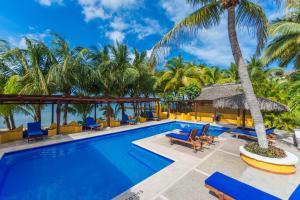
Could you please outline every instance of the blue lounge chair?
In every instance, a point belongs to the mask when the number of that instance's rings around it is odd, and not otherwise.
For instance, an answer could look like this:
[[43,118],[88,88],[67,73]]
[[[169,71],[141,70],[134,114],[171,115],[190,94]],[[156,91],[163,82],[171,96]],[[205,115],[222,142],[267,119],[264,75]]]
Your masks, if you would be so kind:
[[33,123],[28,123],[27,126],[27,135],[28,143],[30,139],[41,138],[43,138],[46,134],[47,136],[47,132],[46,130],[42,130],[41,127],[41,122],[31,122]]
[[[281,199],[277,197],[260,190],[254,187],[239,181],[223,174],[219,172],[216,172],[213,174],[205,180],[205,186],[219,197],[219,199],[228,199],[247,200],[251,199],[268,200],[279,200]],[[289,200],[299,200],[300,198],[300,184],[290,197]]]
[[86,127],[90,128],[91,130],[99,128],[101,125],[95,122],[97,121],[93,120],[95,119],[91,117],[87,117],[86,122]]
[[[238,138],[239,136],[243,136],[251,139],[257,139],[257,132],[256,134],[255,129],[250,128],[242,129],[239,128],[235,129],[231,130],[231,131],[234,135],[235,136]],[[270,144],[271,143],[275,140],[276,140],[276,135],[274,133],[275,127],[267,129],[266,128],[266,132],[267,138]]]
[[136,124],[137,122],[137,120],[131,119],[129,119],[128,115],[124,114],[122,114],[122,122],[128,124]]
[[197,141],[196,136],[198,132],[198,129],[194,129],[187,135],[175,133],[172,133],[166,134],[166,138],[167,136],[170,140],[170,142],[172,145],[175,141],[191,145],[192,146],[193,146],[195,152],[197,152],[197,149],[199,146],[201,150],[203,142],[198,140]]
[[213,174],[205,180],[205,185],[209,190],[213,192],[221,199],[222,197],[225,199],[230,199],[247,200],[251,199],[270,200],[278,200],[280,199],[276,197],[260,190],[230,177],[223,174],[219,172],[216,172]]
[[150,120],[158,120],[161,118],[159,116],[155,116],[154,117],[153,112],[149,111],[147,113],[147,119]]
[[199,129],[197,134],[196,137],[199,137],[197,138],[203,141],[205,141],[209,143],[213,143],[215,138],[215,136],[207,134],[208,130],[209,130],[210,124],[207,124],[203,125],[201,129]]

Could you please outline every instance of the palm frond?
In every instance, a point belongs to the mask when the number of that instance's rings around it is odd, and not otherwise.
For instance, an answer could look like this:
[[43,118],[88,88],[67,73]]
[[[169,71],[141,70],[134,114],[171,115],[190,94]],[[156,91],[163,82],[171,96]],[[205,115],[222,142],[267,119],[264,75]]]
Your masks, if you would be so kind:
[[220,23],[220,16],[224,10],[220,5],[219,1],[214,0],[197,10],[177,24],[176,24],[174,28],[167,33],[154,47],[151,56],[151,61],[155,62],[159,57],[159,53],[165,54],[168,50],[167,46],[174,44],[179,45],[187,41],[188,38],[182,36],[191,36],[196,34],[200,29],[204,28],[208,28],[212,26]]
[[264,47],[268,37],[268,26],[269,26],[267,17],[266,16],[262,7],[257,4],[251,2],[247,0],[241,0],[239,4],[238,5],[236,19],[237,17],[237,25],[240,27],[246,27],[246,28],[250,34],[251,34],[257,38],[257,49],[256,51],[258,55],[263,47]]

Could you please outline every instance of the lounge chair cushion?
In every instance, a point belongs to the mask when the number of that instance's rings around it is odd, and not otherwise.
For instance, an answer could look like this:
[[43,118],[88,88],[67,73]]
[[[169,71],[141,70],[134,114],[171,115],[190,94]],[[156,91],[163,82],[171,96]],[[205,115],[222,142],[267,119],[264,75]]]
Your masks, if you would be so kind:
[[136,120],[128,120],[125,122],[130,123],[136,123],[138,121]]
[[300,198],[300,183],[298,186],[289,198],[289,200],[299,200]]
[[44,135],[44,132],[42,131],[31,131],[26,133],[28,133],[28,136],[39,136]]
[[276,197],[251,186],[241,182],[237,180],[227,176],[219,172],[215,172],[215,173],[205,180],[205,184],[229,196],[235,199],[242,200],[256,199],[263,200],[278,200],[280,199]]
[[186,141],[189,139],[189,136],[184,135],[175,133],[170,133],[165,135],[168,137],[173,138],[181,140]]
[[[247,128],[237,127],[236,131],[237,130],[242,130],[246,131],[255,132],[255,129],[253,128]],[[275,127],[270,128],[266,129],[266,134],[268,135],[269,134],[273,134],[275,129],[277,128]]]

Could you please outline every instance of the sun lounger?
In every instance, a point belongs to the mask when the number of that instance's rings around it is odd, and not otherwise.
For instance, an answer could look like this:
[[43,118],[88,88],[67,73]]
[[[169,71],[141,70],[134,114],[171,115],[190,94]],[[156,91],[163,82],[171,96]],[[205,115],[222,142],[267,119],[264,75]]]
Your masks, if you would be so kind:
[[[249,138],[253,139],[257,139],[257,135],[255,131],[255,129],[251,129],[249,128],[245,129],[241,129],[237,128],[238,129],[234,129],[230,131],[238,138],[240,136],[248,137]],[[270,129],[266,129],[266,132],[267,138],[270,144],[271,143],[275,140],[276,140],[276,135],[274,133],[275,128],[268,128]]]
[[47,136],[47,132],[46,130],[42,130],[41,127],[41,122],[31,122],[33,123],[28,123],[27,126],[27,135],[28,143],[30,139],[41,138],[43,138],[46,134]]
[[246,184],[239,181],[223,174],[219,172],[216,172],[213,174],[205,180],[205,186],[219,197],[219,199],[230,200],[234,199],[241,200],[257,199],[262,200],[279,200],[279,198]]
[[[239,181],[223,174],[219,172],[216,172],[213,174],[205,180],[205,186],[219,197],[219,199],[230,200],[236,199],[239,200],[247,200],[251,199],[268,200],[279,200],[281,199],[277,197],[258,189],[254,187]],[[288,199],[290,200],[299,200],[300,198],[300,185],[298,185],[298,186]]]
[[148,113],[147,111],[147,119],[150,120],[158,120],[161,118],[159,116],[155,116],[154,117],[153,112],[149,111]]
[[99,129],[97,128],[101,127],[101,125],[97,123],[96,122],[93,118],[89,117],[87,117],[86,122],[86,127],[90,128],[91,130],[95,129]]
[[197,140],[196,137],[198,130],[199,129],[193,129],[190,134],[186,135],[183,134],[173,133],[166,134],[166,138],[167,136],[170,140],[170,143],[173,144],[174,142],[175,141],[191,145],[192,146],[193,146],[195,152],[197,152],[197,147],[200,147],[201,150],[202,146],[202,141]]
[[122,114],[122,121],[123,123],[132,124],[136,124],[137,122],[137,120],[131,119],[129,119],[128,115],[124,114]]
[[197,138],[203,141],[205,141],[209,143],[213,143],[215,138],[215,136],[209,135],[207,133],[210,126],[210,124],[204,124],[202,128],[198,130],[198,132],[196,136]]

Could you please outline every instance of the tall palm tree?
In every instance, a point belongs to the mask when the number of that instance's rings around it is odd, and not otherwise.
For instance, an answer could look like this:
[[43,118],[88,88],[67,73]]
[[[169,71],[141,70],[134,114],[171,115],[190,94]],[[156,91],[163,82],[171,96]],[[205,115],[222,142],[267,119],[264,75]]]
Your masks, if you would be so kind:
[[255,128],[258,134],[258,141],[261,148],[268,148],[263,119],[256,96],[255,95],[249,76],[247,69],[238,40],[236,29],[236,25],[243,27],[247,27],[251,33],[255,33],[257,37],[257,54],[264,45],[267,39],[267,35],[268,23],[267,18],[261,6],[249,0],[187,0],[187,2],[192,4],[197,9],[191,14],[175,25],[175,27],[164,36],[154,47],[152,54],[152,58],[158,57],[159,49],[175,41],[179,42],[186,41],[182,36],[185,34],[191,34],[202,28],[209,28],[220,23],[221,19],[224,18],[224,13],[227,12],[228,34],[233,56],[239,70],[239,75],[241,82],[251,114],[255,124]]
[[[21,86],[19,94],[36,95],[49,95],[51,92],[48,86],[47,81],[47,76],[50,68],[54,60],[54,56],[53,55],[45,44],[39,41],[34,40],[25,38],[26,44],[26,49],[13,48],[3,54],[2,57],[6,62],[9,66],[9,70],[17,76],[19,81],[15,83],[17,83]],[[41,121],[41,105],[34,105],[35,111],[35,121]]]
[[296,69],[300,69],[300,8],[300,4],[299,0],[290,0],[289,8],[289,12],[283,18],[274,20],[270,27],[270,33],[273,38],[270,44],[266,49],[263,57],[266,63],[270,63],[275,61],[279,61],[281,66],[286,67],[289,63],[293,63]]
[[[51,67],[48,74],[48,81],[47,79],[48,84],[55,87],[57,92],[61,93],[65,96],[70,96],[82,78],[82,71],[79,69],[82,68],[81,62],[84,57],[84,54],[88,54],[88,50],[84,48],[76,47],[73,49],[71,49],[67,41],[66,41],[58,35],[55,33],[53,41],[52,41],[55,47],[54,49],[55,61]],[[63,124],[67,124],[68,105],[67,103],[64,105]]]

